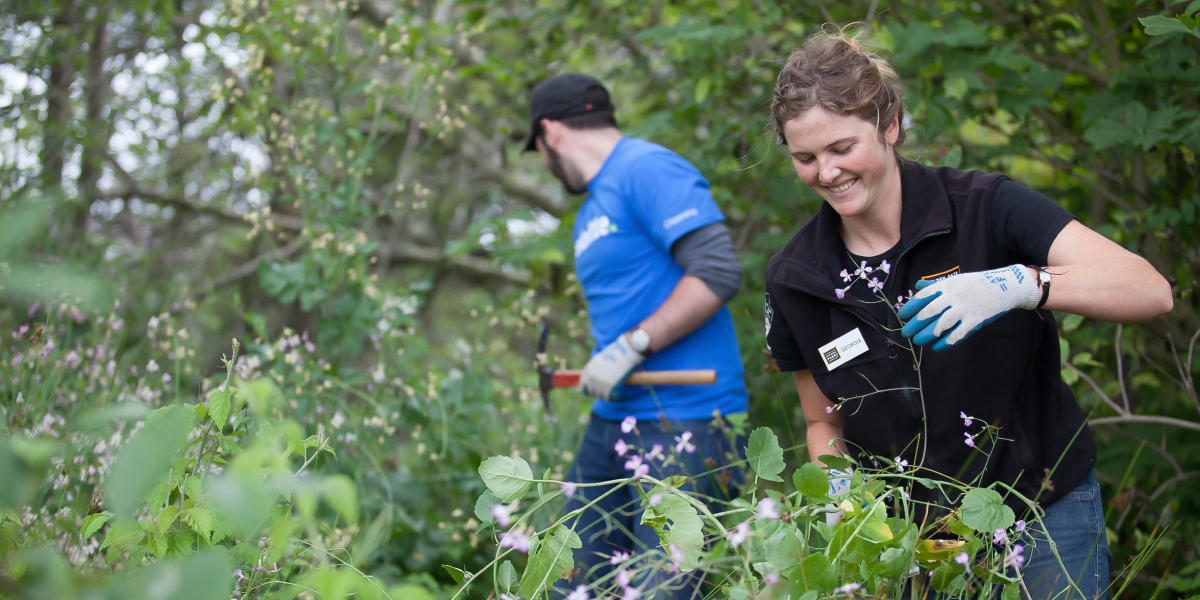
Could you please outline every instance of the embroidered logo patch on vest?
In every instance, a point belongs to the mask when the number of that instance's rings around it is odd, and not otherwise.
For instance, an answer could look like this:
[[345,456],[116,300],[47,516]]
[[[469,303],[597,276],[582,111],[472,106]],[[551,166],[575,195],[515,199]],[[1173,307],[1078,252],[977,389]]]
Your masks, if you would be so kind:
[[957,264],[956,266],[938,273],[923,276],[920,280],[939,281],[946,278],[960,274],[962,269]]

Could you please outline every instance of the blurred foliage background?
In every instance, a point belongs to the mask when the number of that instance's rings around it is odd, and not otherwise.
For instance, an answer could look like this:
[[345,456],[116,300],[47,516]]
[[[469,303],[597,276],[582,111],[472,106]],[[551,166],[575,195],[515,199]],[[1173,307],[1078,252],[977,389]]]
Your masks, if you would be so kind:
[[[860,23],[864,38],[891,57],[906,87],[911,126],[904,154],[928,163],[1005,172],[1060,202],[1086,224],[1148,258],[1174,284],[1175,311],[1149,323],[1126,327],[1063,318],[1064,374],[1093,418],[1117,582],[1129,597],[1187,597],[1200,591],[1200,406],[1196,388],[1200,260],[1200,90],[1198,1],[780,2],[579,2],[436,0],[136,0],[9,0],[0,18],[0,390],[5,429],[0,451],[0,596],[74,597],[93,589],[118,598],[169,580],[177,597],[343,596],[439,597],[454,585],[450,566],[476,570],[495,552],[490,528],[472,508],[483,489],[474,471],[485,456],[511,453],[559,476],[570,461],[589,403],[572,389],[553,392],[554,418],[544,414],[532,365],[541,322],[551,322],[550,356],[557,364],[579,366],[590,349],[584,308],[569,258],[574,198],[565,196],[535,157],[518,153],[527,128],[527,93],[540,78],[567,70],[592,72],[610,85],[623,131],[673,147],[700,168],[727,217],[745,270],[743,290],[733,303],[752,399],[751,423],[774,426],[782,440],[803,443],[803,422],[790,380],[764,370],[761,306],[765,261],[818,207],[777,146],[766,119],[774,77],[787,54],[824,23]],[[105,489],[155,490],[113,504]]]

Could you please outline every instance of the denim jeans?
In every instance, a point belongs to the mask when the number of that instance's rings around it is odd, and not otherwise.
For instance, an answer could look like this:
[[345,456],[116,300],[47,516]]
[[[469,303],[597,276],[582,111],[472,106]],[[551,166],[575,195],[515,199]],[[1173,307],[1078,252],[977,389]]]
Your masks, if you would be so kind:
[[[647,460],[650,476],[659,479],[684,474],[690,478],[681,488],[697,496],[716,513],[719,503],[734,498],[742,481],[741,468],[726,466],[744,458],[745,438],[741,436],[731,441],[723,422],[712,420],[638,421],[634,432],[623,433],[619,422],[601,418],[592,414],[567,480],[578,483],[598,482],[630,477],[625,463],[634,455],[654,454],[655,445],[664,457]],[[586,510],[572,524],[584,545],[574,552],[576,573],[571,579],[555,582],[553,596],[560,598],[577,586],[608,577],[601,585],[607,588],[616,586],[614,571],[626,567],[633,576],[630,585],[639,588],[643,598],[703,598],[703,578],[698,572],[680,573],[669,569],[647,568],[649,561],[628,561],[618,566],[613,564],[612,557],[620,551],[635,556],[650,551],[666,556],[656,532],[650,526],[640,524],[644,508],[638,485],[611,486],[580,487],[567,502],[565,511],[577,510],[608,492],[613,492]],[[621,457],[615,449],[618,440],[624,440],[630,449]],[[691,432],[690,440],[683,432]]]
[[[1069,600],[1107,598],[1111,554],[1108,546],[1099,486],[1093,470],[1081,483],[1046,509],[1043,528],[1031,522],[1025,536],[1016,542],[1025,544],[1025,563],[1021,570],[1024,582],[1033,598],[1051,598]],[[1062,561],[1061,568],[1048,540],[1053,540]],[[1076,592],[1065,577],[1063,567],[1083,595]]]

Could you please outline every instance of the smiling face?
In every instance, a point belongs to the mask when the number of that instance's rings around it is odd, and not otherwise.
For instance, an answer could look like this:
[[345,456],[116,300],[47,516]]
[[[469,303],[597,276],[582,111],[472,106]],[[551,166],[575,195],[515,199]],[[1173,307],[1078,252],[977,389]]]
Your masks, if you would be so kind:
[[898,164],[893,148],[899,133],[899,125],[894,120],[881,137],[874,124],[856,116],[840,115],[827,111],[818,105],[807,109],[783,125],[783,132],[795,170],[803,182],[820,196],[845,220],[857,218],[875,219],[889,208],[898,207],[901,191]]

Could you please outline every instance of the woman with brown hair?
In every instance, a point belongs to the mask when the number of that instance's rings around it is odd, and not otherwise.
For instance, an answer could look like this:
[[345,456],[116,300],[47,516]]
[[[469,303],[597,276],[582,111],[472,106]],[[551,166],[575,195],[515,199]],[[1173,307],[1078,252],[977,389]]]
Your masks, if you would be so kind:
[[[1172,309],[1170,285],[1148,262],[1085,226],[1045,196],[1000,174],[924,166],[903,158],[896,149],[905,141],[903,96],[891,65],[842,32],[814,34],[788,58],[775,86],[770,118],[801,180],[824,201],[819,211],[769,262],[766,289],[767,344],[781,370],[792,371],[807,425],[808,452],[814,462],[829,453],[907,461],[925,477],[1012,486],[1004,502],[1031,521],[1022,574],[1033,598],[1050,598],[1069,588],[1092,598],[1106,594],[1109,557],[1095,467],[1096,450],[1083,413],[1062,377],[1054,310],[1115,322],[1143,321]],[[945,506],[955,500],[919,486],[913,490],[913,502]],[[1046,538],[1052,539],[1066,569],[1060,567]],[[1046,512],[1034,520],[1027,499]]]

